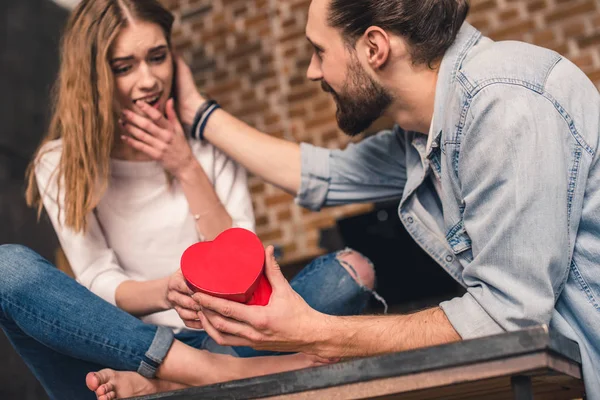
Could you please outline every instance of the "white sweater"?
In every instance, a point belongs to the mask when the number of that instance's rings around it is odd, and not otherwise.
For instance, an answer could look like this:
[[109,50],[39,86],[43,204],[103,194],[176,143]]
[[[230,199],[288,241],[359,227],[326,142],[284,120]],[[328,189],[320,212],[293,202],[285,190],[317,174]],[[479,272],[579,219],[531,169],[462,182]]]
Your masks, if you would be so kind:
[[[44,147],[50,150],[40,158],[35,171],[44,206],[49,216],[78,282],[105,300],[115,305],[115,290],[125,280],[141,281],[157,279],[170,275],[180,267],[180,257],[186,248],[199,240],[195,222],[181,187],[176,180],[170,188],[164,170],[156,161],[143,162],[111,160],[111,173],[108,188],[94,212],[87,216],[87,232],[78,234],[64,225],[64,211],[59,214],[64,198],[64,189],[61,185],[61,198],[57,200],[57,183],[55,171],[59,163],[62,151],[62,140],[55,140]],[[254,230],[254,218],[245,170],[208,143],[190,141],[191,148],[213,185],[218,196],[232,218],[234,226]],[[157,325],[168,326],[178,331],[186,327],[173,309],[143,317],[143,321]]]

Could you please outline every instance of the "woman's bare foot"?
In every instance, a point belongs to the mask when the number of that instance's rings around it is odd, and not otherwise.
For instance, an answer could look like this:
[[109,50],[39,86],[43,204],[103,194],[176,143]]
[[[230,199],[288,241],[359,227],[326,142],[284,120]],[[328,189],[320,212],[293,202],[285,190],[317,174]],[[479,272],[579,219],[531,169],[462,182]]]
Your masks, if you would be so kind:
[[174,390],[181,389],[187,387],[186,385],[155,379],[148,379],[135,372],[128,372],[116,371],[109,369],[105,369],[98,372],[90,373],[86,376],[86,383],[89,389],[95,392],[98,400],[112,400]]
[[300,353],[289,355],[246,358],[239,358],[228,355],[218,354],[192,348],[178,341],[174,341],[162,364],[157,371],[157,377],[172,382],[176,382],[191,386],[202,386],[226,381],[235,380],[317,366],[329,363],[326,360]]
[[233,379],[240,379],[289,371],[324,365],[329,363],[323,359],[313,356],[307,355],[303,353],[297,353],[295,354],[279,356],[268,356],[239,359],[241,368],[241,374]]
[[267,356],[247,358],[239,358],[228,356],[216,355],[214,374],[210,375],[206,374],[202,374],[202,376],[196,376],[196,380],[189,382],[194,386],[200,386],[228,381],[243,379],[283,372],[324,365],[328,363],[323,359],[301,353],[278,356]]

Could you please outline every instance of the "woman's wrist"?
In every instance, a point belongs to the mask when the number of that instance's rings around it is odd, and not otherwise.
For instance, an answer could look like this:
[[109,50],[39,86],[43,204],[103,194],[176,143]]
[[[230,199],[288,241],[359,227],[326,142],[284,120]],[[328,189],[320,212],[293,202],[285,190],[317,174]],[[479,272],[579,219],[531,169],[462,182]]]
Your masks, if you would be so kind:
[[160,302],[159,307],[164,311],[166,311],[172,309],[173,307],[171,303],[168,298],[169,290],[169,284],[171,275],[160,280],[162,290],[159,292],[164,294],[160,300]]
[[203,173],[204,171],[196,158],[192,157],[191,159],[180,167],[175,176],[179,182],[184,183],[191,183],[195,182],[199,174]]

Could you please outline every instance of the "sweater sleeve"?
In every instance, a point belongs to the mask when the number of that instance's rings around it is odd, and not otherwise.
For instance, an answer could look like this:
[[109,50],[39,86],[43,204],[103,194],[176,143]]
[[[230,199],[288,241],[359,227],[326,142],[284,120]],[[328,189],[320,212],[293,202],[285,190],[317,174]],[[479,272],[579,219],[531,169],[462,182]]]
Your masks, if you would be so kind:
[[47,151],[38,159],[35,170],[36,181],[41,194],[44,207],[51,221],[63,250],[69,262],[78,282],[100,297],[116,306],[115,295],[117,287],[123,282],[130,279],[119,265],[112,249],[108,247],[103,231],[94,213],[90,213],[87,217],[87,231],[78,233],[65,225],[64,200],[64,191],[59,189],[57,171],[60,162],[61,152],[58,147]]
[[239,227],[255,232],[255,221],[252,203],[248,187],[246,170],[217,149],[215,147],[215,168],[214,185],[216,193],[228,212],[232,219],[232,227]]

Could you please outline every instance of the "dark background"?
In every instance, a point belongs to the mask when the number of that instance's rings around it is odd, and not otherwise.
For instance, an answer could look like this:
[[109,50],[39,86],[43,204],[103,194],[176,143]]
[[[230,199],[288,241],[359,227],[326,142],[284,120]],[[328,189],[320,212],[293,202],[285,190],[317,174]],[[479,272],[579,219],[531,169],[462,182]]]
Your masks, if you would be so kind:
[[[29,246],[47,258],[53,260],[57,242],[53,229],[46,221],[36,222],[36,213],[25,205],[23,178],[27,164],[45,131],[47,124],[50,87],[57,73],[59,35],[67,16],[67,11],[47,0],[0,0],[0,10],[2,39],[0,43],[0,75],[1,79],[0,114],[0,244],[17,243]],[[35,400],[47,398],[40,386],[10,345],[4,333],[0,330],[0,400]]]

